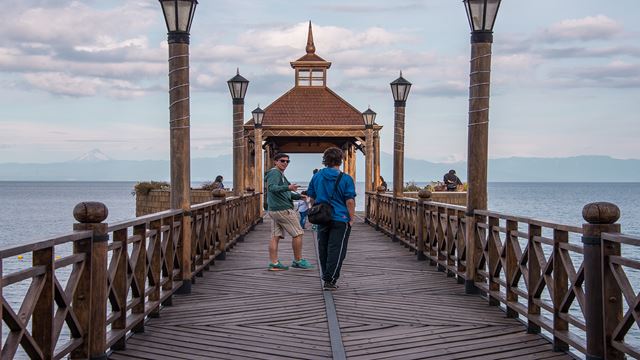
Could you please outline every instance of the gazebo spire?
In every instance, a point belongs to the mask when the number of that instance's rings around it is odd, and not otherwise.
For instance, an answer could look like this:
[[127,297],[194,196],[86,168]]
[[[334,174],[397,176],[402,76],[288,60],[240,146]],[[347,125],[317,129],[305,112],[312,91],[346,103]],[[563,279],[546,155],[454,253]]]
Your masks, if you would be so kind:
[[311,21],[309,21],[308,36],[307,42],[306,49],[307,54],[314,54],[315,52],[315,47],[313,37],[312,26]]

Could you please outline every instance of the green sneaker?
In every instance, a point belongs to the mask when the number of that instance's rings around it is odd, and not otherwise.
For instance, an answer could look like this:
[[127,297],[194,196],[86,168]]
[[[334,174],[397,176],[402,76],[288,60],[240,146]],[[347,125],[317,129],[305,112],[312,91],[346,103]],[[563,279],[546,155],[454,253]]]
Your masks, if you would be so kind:
[[290,268],[279,261],[275,262],[277,263],[270,263],[269,266],[268,270],[271,271],[280,271],[287,270]]
[[311,269],[314,267],[305,259],[303,258],[298,261],[294,260],[292,263],[291,267],[303,269]]

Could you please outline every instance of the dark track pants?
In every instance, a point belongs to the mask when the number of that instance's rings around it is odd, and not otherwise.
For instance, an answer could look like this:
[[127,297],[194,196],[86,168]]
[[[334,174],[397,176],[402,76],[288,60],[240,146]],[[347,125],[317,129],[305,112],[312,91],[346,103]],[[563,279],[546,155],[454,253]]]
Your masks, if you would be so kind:
[[343,261],[346,256],[348,240],[350,234],[351,228],[348,223],[344,222],[332,221],[329,225],[318,225],[318,248],[323,280],[329,282],[335,282],[339,277]]

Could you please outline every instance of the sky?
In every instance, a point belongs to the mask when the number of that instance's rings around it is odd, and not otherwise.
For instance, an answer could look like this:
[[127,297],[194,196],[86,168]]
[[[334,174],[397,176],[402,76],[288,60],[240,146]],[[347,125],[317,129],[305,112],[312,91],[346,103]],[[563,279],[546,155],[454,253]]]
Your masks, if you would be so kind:
[[[232,152],[232,104],[226,82],[238,69],[250,82],[245,101],[246,119],[258,104],[264,108],[293,86],[294,74],[289,63],[305,54],[307,23],[312,20],[317,55],[333,63],[328,73],[328,86],[358,109],[365,110],[369,106],[378,113],[377,123],[384,126],[381,137],[382,152],[393,153],[393,101],[389,85],[401,71],[413,85],[407,102],[405,156],[439,163],[466,160],[469,65],[469,27],[461,0],[363,0],[310,2],[277,0],[200,0],[191,31],[191,157],[211,157]],[[0,15],[0,144],[0,162],[46,163],[72,160],[95,148],[116,160],[169,159],[167,54],[166,29],[158,0],[23,0],[4,7]],[[582,155],[606,155],[620,159],[640,158],[638,106],[640,99],[640,22],[636,21],[640,8],[639,0],[503,0],[494,29],[489,137],[489,157],[562,157]]]

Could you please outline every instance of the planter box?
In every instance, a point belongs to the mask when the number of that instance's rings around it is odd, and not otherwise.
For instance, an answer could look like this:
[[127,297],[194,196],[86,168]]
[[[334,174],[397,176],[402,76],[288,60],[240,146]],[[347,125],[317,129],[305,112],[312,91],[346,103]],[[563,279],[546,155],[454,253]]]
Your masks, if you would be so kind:
[[[152,190],[146,195],[136,194],[136,216],[141,216],[163,211],[170,209],[170,190]],[[191,204],[194,205],[214,200],[211,190],[205,190],[191,189]]]

